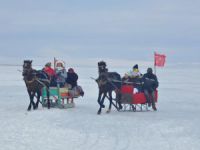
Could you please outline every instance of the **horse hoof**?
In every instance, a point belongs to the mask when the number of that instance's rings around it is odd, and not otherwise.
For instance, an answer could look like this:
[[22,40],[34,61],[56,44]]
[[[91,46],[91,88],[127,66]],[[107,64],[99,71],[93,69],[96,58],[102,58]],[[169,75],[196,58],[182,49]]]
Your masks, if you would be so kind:
[[111,111],[112,110],[107,110],[106,113],[110,113]]
[[30,111],[31,109],[32,108],[28,108],[27,111]]
[[104,103],[103,105],[101,105],[102,108],[106,108],[105,107]]
[[119,107],[119,111],[120,110],[123,108],[121,104]]
[[36,110],[38,107],[39,106],[36,106],[32,109]]
[[99,111],[98,110],[97,115],[100,115],[101,113],[101,111]]

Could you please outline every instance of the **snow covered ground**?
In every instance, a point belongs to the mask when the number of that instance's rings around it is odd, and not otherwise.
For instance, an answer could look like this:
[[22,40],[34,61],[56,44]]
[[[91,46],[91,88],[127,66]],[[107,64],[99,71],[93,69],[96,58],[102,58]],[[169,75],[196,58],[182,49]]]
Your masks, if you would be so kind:
[[[159,149],[164,150],[200,150],[200,82],[199,78],[200,70],[200,65],[196,64],[185,66],[186,65],[170,65],[162,69],[157,69],[157,75],[160,82],[159,93],[158,112],[151,111],[147,112],[117,112],[114,108],[110,114],[105,113],[106,110],[103,110],[102,115],[97,115],[98,106],[96,101],[97,99],[97,85],[90,77],[97,77],[97,67],[88,67],[75,68],[79,75],[79,83],[85,91],[85,96],[76,100],[76,107],[72,109],[47,109],[40,106],[38,110],[26,112],[29,102],[28,95],[20,72],[16,71],[22,67],[12,67],[0,66],[1,73],[0,74],[0,150],[60,150],[138,150],[155,150]],[[115,68],[109,67],[110,71],[118,71],[121,75],[129,69],[116,67]],[[145,67],[140,69],[144,74]]]

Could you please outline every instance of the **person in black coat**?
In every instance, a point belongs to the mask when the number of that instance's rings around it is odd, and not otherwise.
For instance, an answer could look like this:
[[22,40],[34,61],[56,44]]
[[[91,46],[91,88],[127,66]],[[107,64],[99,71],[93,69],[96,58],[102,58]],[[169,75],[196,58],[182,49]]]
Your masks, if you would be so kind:
[[67,74],[66,83],[70,84],[72,87],[73,88],[77,86],[78,75],[75,73],[73,68],[69,68]]
[[155,91],[159,84],[158,79],[157,81],[157,77],[154,73],[153,75],[153,71],[152,68],[148,68],[147,71],[147,72],[148,73],[144,74],[142,79],[144,83],[143,87],[145,96],[149,107],[150,107],[152,103],[152,107],[154,111],[155,110],[156,111],[157,109],[155,105]]

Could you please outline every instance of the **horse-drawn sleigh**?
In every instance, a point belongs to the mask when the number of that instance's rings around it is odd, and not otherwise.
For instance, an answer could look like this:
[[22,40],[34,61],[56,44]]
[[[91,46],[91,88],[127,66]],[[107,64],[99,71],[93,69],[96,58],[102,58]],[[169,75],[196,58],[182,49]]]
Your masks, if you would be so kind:
[[[78,98],[81,94],[80,93],[82,89],[78,86],[77,87],[72,89],[68,87],[63,87],[61,88],[58,83],[58,85],[53,87],[50,86],[50,81],[47,75],[42,71],[38,71],[32,68],[32,61],[28,60],[25,60],[23,66],[23,70],[22,74],[26,85],[30,100],[30,103],[27,110],[29,111],[33,106],[33,109],[37,109],[39,104],[40,103],[41,103],[43,107],[48,107],[50,110],[50,107],[66,108],[70,108],[75,106],[74,103],[74,98]],[[38,98],[37,99],[36,104],[34,101],[34,97]],[[42,97],[42,100],[39,99]]]
[[[157,102],[158,97],[158,93],[157,89],[153,91],[148,91],[148,100],[150,101],[147,101],[147,95],[144,94],[146,93],[141,91],[139,92],[135,92],[135,87],[133,82],[123,82],[120,75],[118,73],[114,72],[108,72],[108,70],[106,67],[106,62],[102,61],[98,63],[98,66],[99,76],[96,80],[97,83],[99,88],[99,93],[98,100],[97,100],[100,106],[99,110],[98,110],[97,114],[101,114],[102,107],[103,108],[105,108],[104,101],[105,98],[107,97],[110,103],[107,112],[108,114],[111,110],[111,106],[113,105],[118,111],[126,111],[128,110],[133,111],[137,111],[138,107],[141,112],[144,108],[148,111],[148,106],[152,106],[153,110],[156,111],[155,102]],[[116,94],[115,98],[113,98],[113,92]],[[142,84],[146,84],[143,82],[139,83]]]

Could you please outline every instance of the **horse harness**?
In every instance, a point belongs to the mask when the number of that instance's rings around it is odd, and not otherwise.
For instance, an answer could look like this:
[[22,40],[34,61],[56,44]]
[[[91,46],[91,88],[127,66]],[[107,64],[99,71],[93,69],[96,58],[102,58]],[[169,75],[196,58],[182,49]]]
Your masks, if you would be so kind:
[[37,82],[42,85],[45,86],[46,86],[42,81],[50,83],[50,80],[46,79],[38,78],[36,75],[36,73],[32,73],[30,74],[34,75],[32,79],[30,80],[26,79],[26,77],[24,77],[24,79],[25,83],[30,84],[31,84],[36,81]]
[[36,81],[44,86],[45,84],[40,81],[44,81],[50,83],[50,80],[46,79],[42,79],[37,77],[33,77],[33,79],[32,80],[28,80],[24,79],[25,82],[29,84],[34,83],[32,82]]
[[100,74],[100,76],[103,75],[105,76],[105,80],[100,80],[96,79],[97,84],[98,82],[99,87],[104,85],[108,83],[112,84],[110,85],[113,86],[115,88],[115,92],[117,93],[121,91],[120,90],[113,82],[114,80],[114,82],[118,81],[111,78],[109,78],[107,73],[105,72],[104,72]]

